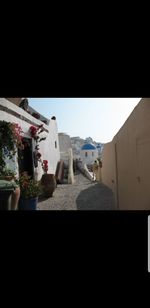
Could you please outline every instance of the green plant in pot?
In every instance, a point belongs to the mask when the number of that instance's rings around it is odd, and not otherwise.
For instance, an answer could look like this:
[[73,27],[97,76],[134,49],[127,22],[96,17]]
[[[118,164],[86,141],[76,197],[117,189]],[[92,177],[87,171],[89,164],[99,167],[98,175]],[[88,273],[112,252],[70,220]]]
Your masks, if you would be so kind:
[[41,192],[41,188],[39,182],[33,179],[30,178],[32,177],[25,175],[24,175],[19,178],[18,183],[20,187],[20,195],[19,206],[19,210],[35,210],[37,209],[38,197],[39,196]]
[[4,167],[0,169],[0,180],[9,180],[7,181],[15,180],[15,177],[16,173],[12,170],[6,167]]

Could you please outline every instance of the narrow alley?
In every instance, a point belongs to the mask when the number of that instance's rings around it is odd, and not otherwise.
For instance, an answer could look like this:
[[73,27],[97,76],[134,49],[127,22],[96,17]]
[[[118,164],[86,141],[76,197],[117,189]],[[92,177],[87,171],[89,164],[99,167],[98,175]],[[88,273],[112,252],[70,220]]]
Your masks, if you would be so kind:
[[92,182],[86,178],[80,173],[75,176],[75,181],[74,185],[68,184],[57,185],[57,187],[53,194],[53,197],[45,200],[39,200],[37,209],[40,210],[115,210],[115,205],[112,191],[108,187],[103,184],[96,182]]

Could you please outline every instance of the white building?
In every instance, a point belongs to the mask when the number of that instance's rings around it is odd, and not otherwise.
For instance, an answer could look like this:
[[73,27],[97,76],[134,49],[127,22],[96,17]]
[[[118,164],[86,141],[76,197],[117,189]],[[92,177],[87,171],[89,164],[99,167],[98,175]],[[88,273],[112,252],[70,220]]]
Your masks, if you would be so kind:
[[71,140],[70,136],[65,133],[60,133],[58,134],[59,142],[60,154],[60,158],[64,161],[66,165],[68,165],[69,153],[69,151],[72,147]]
[[[22,155],[23,157],[20,164],[18,164],[17,155],[16,153],[15,162],[8,161],[8,167],[16,171],[17,175],[22,172],[26,171],[32,176],[38,180],[40,180],[43,174],[43,170],[40,162],[36,160],[34,155],[35,147],[35,142],[31,135],[29,131],[30,127],[33,126],[37,127],[42,124],[44,131],[40,134],[40,138],[46,137],[46,140],[41,141],[39,144],[39,151],[41,155],[41,160],[48,160],[48,173],[55,174],[56,170],[57,164],[60,160],[60,156],[58,134],[57,123],[55,119],[46,120],[47,124],[43,123],[41,120],[37,119],[30,114],[26,111],[19,107],[19,98],[15,98],[11,101],[4,98],[0,98],[0,121],[4,121],[14,123],[18,123],[21,127],[23,132],[22,135],[25,141],[28,141],[29,146],[22,151]],[[46,119],[43,117],[44,121]],[[39,118],[42,119],[42,116]]]
[[65,177],[69,178],[68,179],[68,183],[70,184],[73,184],[74,182],[73,163],[73,158],[72,145],[70,136],[65,133],[60,133],[58,134],[60,149],[60,156],[61,160],[63,160],[65,167],[66,173]]
[[81,149],[81,158],[82,162],[88,165],[93,164],[94,162],[98,157],[98,149],[91,143],[87,143],[83,145]]

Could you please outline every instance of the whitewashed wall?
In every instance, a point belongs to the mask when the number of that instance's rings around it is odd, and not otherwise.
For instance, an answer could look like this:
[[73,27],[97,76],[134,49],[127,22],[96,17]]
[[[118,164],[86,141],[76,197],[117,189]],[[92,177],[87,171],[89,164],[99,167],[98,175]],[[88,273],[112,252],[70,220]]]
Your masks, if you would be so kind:
[[71,140],[70,136],[64,133],[59,133],[58,136],[59,140],[60,154],[60,158],[64,161],[67,166],[68,166],[69,160],[69,152],[72,147]]
[[[45,141],[41,141],[40,145],[40,149],[39,151],[42,155],[43,159],[48,160],[48,167],[49,165],[48,173],[50,173],[55,174],[56,170],[57,164],[60,159],[59,143],[58,136],[58,132],[56,120],[50,120],[49,127],[48,125],[49,130],[49,134],[48,135],[47,133],[47,138]],[[38,179],[42,177],[43,171],[41,166],[39,166],[38,169]],[[55,140],[57,144],[57,148],[55,148]],[[46,135],[44,132],[43,135],[43,136]],[[40,135],[42,136],[42,134]]]
[[[96,149],[94,150],[81,150],[80,155],[82,162],[86,164],[90,164],[94,163],[94,159],[95,161],[98,157],[98,150]],[[86,151],[87,153],[87,158],[85,155]],[[92,156],[92,151],[94,154],[94,156]]]
[[70,136],[64,133],[59,133],[58,136],[59,138],[60,152],[65,152],[72,147],[71,140]]
[[[47,131],[40,134],[40,137],[47,137],[45,141],[41,141],[39,144],[39,151],[42,155],[42,160],[48,160],[48,167],[49,165],[48,173],[52,173],[55,174],[57,164],[60,159],[59,143],[58,136],[58,132],[56,120],[50,120],[50,121],[49,125],[44,124],[43,126]],[[37,119],[36,119],[25,111],[4,98],[0,98],[0,106],[3,107],[8,108],[8,110],[14,111],[18,114],[24,117],[32,122],[31,124],[26,122],[25,120],[19,118],[14,115],[10,114],[6,111],[4,111],[0,110],[0,121],[12,122],[17,123],[20,125],[24,133],[22,135],[25,137],[30,137],[29,130],[30,126],[33,125],[40,125],[44,123]],[[40,163],[38,163],[38,168],[34,169],[36,177],[39,181],[43,173],[43,170]],[[18,174],[18,166],[17,161],[16,159],[15,169]],[[57,143],[57,148],[55,148],[55,140]]]

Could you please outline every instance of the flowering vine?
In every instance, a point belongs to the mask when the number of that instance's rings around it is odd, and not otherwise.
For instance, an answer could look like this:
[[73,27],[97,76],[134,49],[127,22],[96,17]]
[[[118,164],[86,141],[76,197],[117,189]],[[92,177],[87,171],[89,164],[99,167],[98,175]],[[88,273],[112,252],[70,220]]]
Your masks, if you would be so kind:
[[10,129],[12,130],[12,134],[13,142],[15,143],[16,147],[20,149],[24,149],[24,146],[22,140],[23,142],[23,136],[20,134],[23,133],[22,129],[20,125],[16,123],[10,123]]
[[7,122],[5,121],[1,121],[0,124],[0,168],[2,171],[4,167],[5,169],[5,165],[6,165],[4,157],[8,157],[9,159],[13,159],[14,155],[17,153],[17,149],[24,149],[24,146],[22,140],[23,138],[21,134],[23,132],[20,125],[16,123]]
[[46,137],[39,138],[41,137],[38,135],[44,131],[43,125],[45,124],[40,124],[42,125],[37,126],[39,127],[31,126],[29,129],[30,134],[33,139],[34,139],[36,143],[34,152],[35,162],[35,166],[37,166],[36,161],[36,160],[40,162],[42,165],[41,153],[39,151],[39,142],[40,142],[46,139]]
[[44,173],[47,173],[48,169],[48,161],[47,160],[43,160],[42,165],[42,166]]

